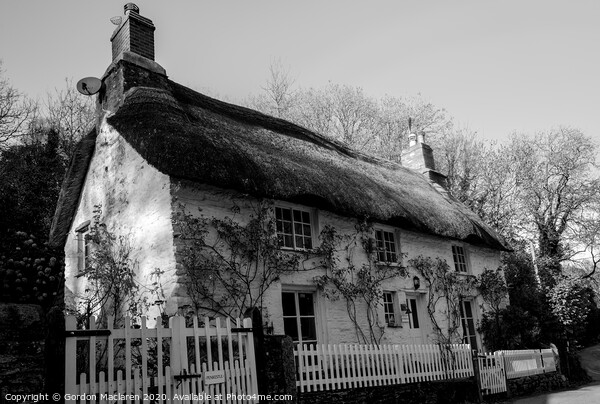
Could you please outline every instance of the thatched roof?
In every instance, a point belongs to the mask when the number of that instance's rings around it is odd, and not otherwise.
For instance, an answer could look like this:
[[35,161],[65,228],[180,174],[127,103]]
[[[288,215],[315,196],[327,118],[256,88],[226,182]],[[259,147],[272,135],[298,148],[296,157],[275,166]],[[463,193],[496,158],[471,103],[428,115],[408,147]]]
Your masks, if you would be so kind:
[[507,245],[494,231],[466,207],[435,189],[424,176],[397,164],[362,154],[291,123],[202,95],[169,80],[161,83],[161,89],[146,87],[132,87],[124,94],[122,106],[107,120],[148,162],[162,172],[175,178],[239,191],[256,197],[290,201],[320,208],[345,216],[362,218],[403,228],[466,241],[498,249],[506,249]]
[[93,153],[95,149],[96,134],[96,130],[92,129],[79,143],[72,159],[60,192],[56,210],[51,227],[49,242],[52,247],[61,247],[65,244],[68,232],[76,213],[80,197]]

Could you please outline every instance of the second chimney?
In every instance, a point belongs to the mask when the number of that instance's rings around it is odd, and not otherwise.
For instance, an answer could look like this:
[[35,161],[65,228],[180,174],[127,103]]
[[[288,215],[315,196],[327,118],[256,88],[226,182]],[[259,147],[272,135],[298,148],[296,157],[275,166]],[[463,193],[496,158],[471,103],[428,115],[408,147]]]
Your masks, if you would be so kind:
[[409,147],[402,152],[401,160],[403,166],[423,173],[427,172],[429,170],[435,170],[435,165],[432,148],[425,143],[425,134],[421,131],[418,135],[412,134],[409,135]]
[[425,133],[420,131],[418,135],[412,134],[409,135],[409,147],[401,153],[401,162],[403,166],[416,171],[424,175],[431,181],[446,189],[446,176],[436,171],[433,150],[430,146],[425,143]]
[[112,57],[114,62],[124,51],[128,51],[137,54],[153,61],[155,56],[154,49],[154,35],[155,27],[153,23],[150,19],[140,16],[138,7],[132,3],[128,3],[124,6],[125,12],[125,17],[113,34],[111,38],[112,46]]

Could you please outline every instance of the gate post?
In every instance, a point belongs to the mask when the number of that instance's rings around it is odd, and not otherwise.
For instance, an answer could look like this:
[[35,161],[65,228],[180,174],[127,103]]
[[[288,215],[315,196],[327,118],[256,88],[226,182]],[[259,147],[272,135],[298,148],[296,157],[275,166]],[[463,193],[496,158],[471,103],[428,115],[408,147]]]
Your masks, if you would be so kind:
[[[172,316],[169,321],[169,326],[171,329],[170,365],[171,380],[167,380],[167,383],[178,387],[174,377],[182,374],[183,370],[187,370],[188,366],[187,361],[187,341],[185,335],[185,318],[181,316]],[[179,400],[175,400],[176,404]]]
[[252,329],[257,377],[257,387],[259,395],[265,395],[269,394],[265,381],[266,363],[266,357],[264,345],[264,334],[262,322],[262,314],[258,308],[254,307],[255,308],[250,308],[246,311],[245,316],[251,318],[252,322]]
[[473,367],[474,372],[475,384],[476,385],[478,402],[480,403],[483,402],[482,388],[481,379],[481,374],[479,365],[479,361],[478,354],[477,350],[473,350],[471,351],[472,355]]
[[505,353],[504,352],[500,355],[502,355],[502,357],[504,368],[504,376],[506,385],[506,389],[507,397],[509,398],[511,397],[511,393],[509,385],[507,371],[508,367]]

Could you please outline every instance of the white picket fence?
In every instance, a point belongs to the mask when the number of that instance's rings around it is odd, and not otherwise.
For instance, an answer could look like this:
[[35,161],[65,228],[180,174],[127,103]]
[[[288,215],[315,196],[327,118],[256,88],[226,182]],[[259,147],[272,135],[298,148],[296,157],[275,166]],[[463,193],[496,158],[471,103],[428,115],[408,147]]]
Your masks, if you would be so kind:
[[504,358],[507,379],[510,379],[539,374],[547,373],[557,371],[556,366],[555,355],[552,349],[538,349],[534,350],[511,350],[497,351],[496,354],[501,354]]
[[187,327],[183,317],[172,317],[168,328],[163,328],[159,320],[156,328],[146,328],[146,318],[141,318],[141,325],[132,327],[130,319],[126,318],[123,327],[113,328],[113,318],[108,318],[108,328],[97,329],[95,319],[91,319],[88,330],[77,329],[75,317],[70,316],[66,318],[65,393],[72,398],[69,402],[95,403],[120,402],[144,402],[169,403],[191,402],[186,396],[204,402],[215,402],[215,396],[222,393],[222,403],[256,402],[249,397],[258,393],[253,338],[250,319],[232,321],[204,318],[204,325],[199,327],[198,318],[194,317],[192,327]]
[[384,345],[342,344],[312,344],[296,347],[294,353],[296,362],[297,386],[301,392],[341,389],[370,386],[374,386],[469,377],[473,375],[473,366],[469,344],[455,344],[442,347],[438,345]]

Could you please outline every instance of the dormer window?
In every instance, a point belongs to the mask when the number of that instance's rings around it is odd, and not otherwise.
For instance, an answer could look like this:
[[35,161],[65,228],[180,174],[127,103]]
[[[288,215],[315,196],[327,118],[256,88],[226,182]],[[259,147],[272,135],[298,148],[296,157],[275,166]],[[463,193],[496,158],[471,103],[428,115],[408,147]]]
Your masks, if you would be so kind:
[[388,231],[381,229],[375,229],[375,236],[377,252],[377,261],[385,263],[398,263],[398,256],[396,242],[396,237],[394,231]]
[[312,235],[311,212],[293,208],[279,207],[275,207],[276,227],[277,235],[280,246],[286,248],[307,250],[313,248]]
[[462,246],[454,245],[453,244],[452,249],[453,259],[456,272],[467,274],[468,272],[467,258],[466,255],[465,250]]

